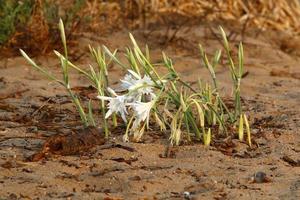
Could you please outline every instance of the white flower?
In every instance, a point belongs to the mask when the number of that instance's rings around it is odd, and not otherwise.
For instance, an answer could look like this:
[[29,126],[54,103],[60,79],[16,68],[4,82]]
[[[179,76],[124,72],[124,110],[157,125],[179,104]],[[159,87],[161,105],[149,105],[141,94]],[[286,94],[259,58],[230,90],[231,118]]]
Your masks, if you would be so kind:
[[107,88],[110,93],[115,97],[97,96],[98,99],[103,100],[107,100],[109,101],[108,106],[109,110],[107,112],[105,116],[105,118],[108,118],[111,114],[115,113],[119,113],[121,116],[124,122],[127,122],[126,117],[127,112],[126,107],[126,105],[127,97],[123,95],[122,96],[118,96],[111,88]]
[[129,74],[126,75],[123,80],[121,80],[123,88],[128,90],[131,95],[129,95],[135,99],[133,100],[140,100],[143,94],[144,95],[150,95],[151,97],[155,97],[155,93],[154,95],[153,90],[154,83],[148,75],[144,75],[144,77],[143,78],[135,72],[131,70],[128,70]]
[[[122,88],[127,90],[133,85],[135,85],[137,80],[133,78],[131,74],[126,74],[123,80],[121,80],[122,84],[121,83]],[[129,71],[131,71],[130,69]]]
[[153,101],[147,102],[137,102],[129,104],[133,109],[134,110],[135,120],[133,124],[132,129],[135,130],[139,127],[141,122],[146,121],[148,125],[149,121],[150,115],[150,112],[155,102],[154,99]]

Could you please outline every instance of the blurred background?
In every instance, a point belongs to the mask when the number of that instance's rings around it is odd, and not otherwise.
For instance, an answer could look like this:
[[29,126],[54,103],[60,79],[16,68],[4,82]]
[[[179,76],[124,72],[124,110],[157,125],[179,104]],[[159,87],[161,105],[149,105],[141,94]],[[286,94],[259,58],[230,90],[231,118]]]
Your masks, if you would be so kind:
[[149,37],[154,31],[163,27],[165,28],[164,38],[159,42],[162,44],[172,41],[179,30],[195,25],[214,24],[227,24],[240,35],[255,29],[257,34],[263,31],[273,30],[286,33],[289,37],[298,37],[300,31],[299,27],[300,23],[300,5],[298,0],[257,0],[253,1],[237,0],[213,0],[209,1],[205,0],[0,0],[0,55],[6,57],[12,56],[18,54],[18,49],[21,48],[33,55],[39,54],[44,54],[55,48],[58,43],[59,39],[58,29],[57,25],[59,18],[62,18],[66,27],[66,32],[70,44],[76,45],[76,38],[83,35],[88,35],[104,36],[116,31],[124,31],[141,30],[144,38]]

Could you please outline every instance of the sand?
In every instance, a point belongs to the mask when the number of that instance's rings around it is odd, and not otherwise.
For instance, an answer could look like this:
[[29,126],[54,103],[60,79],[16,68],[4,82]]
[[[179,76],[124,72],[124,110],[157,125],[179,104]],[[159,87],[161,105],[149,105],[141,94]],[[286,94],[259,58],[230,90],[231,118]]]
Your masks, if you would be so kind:
[[[25,161],[28,157],[40,151],[44,142],[52,135],[68,133],[80,126],[80,120],[64,89],[57,84],[49,81],[30,67],[23,58],[18,56],[0,60],[0,199],[183,199],[185,194],[185,199],[300,199],[300,71],[299,62],[300,43],[292,38],[286,39],[277,32],[256,34],[254,30],[247,30],[247,34],[243,37],[245,56],[245,70],[249,74],[242,80],[242,89],[243,109],[250,118],[252,134],[255,142],[251,150],[247,144],[231,138],[213,142],[211,148],[197,142],[190,143],[184,142],[179,146],[170,148],[167,157],[165,154],[168,142],[168,136],[154,130],[147,132],[140,143],[122,143],[122,136],[124,129],[120,128],[112,134],[105,145],[98,145],[76,155],[52,155],[35,162]],[[197,25],[181,30],[166,44],[165,28],[159,28],[145,38],[142,31],[132,31],[140,44],[150,44],[152,61],[160,61],[162,49],[174,60],[175,67],[187,82],[194,83],[200,77],[204,80],[210,80],[207,71],[200,63],[197,46],[199,42],[208,49],[210,56],[221,44],[205,25]],[[91,61],[86,53],[88,44],[98,45],[104,44],[112,49],[124,47],[130,43],[127,31],[119,31],[106,36],[84,35],[79,38],[79,45],[74,47],[72,59],[82,67],[87,67]],[[89,82],[72,71],[72,87],[76,87],[82,98],[87,100],[95,92],[89,88]],[[228,67],[219,65],[217,72],[223,95],[230,97],[232,88]],[[58,61],[52,54],[35,58],[41,64],[58,76],[60,70]],[[112,85],[117,83],[119,77],[125,75],[118,66],[112,66],[109,70]],[[269,180],[262,183],[254,183],[251,178],[256,172],[265,172]],[[241,38],[238,34],[233,43],[236,44]]]

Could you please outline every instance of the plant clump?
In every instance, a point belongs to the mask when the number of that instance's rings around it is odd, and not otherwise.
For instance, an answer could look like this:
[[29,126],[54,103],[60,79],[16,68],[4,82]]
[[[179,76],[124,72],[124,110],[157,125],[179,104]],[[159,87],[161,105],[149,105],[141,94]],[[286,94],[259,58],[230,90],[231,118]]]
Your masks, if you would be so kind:
[[[169,135],[170,142],[175,145],[179,145],[182,138],[193,140],[201,141],[206,145],[210,145],[214,138],[219,135],[228,135],[233,128],[239,126],[237,135],[240,140],[244,140],[244,131],[247,132],[248,143],[251,147],[251,138],[250,129],[247,117],[242,110],[241,99],[240,95],[241,91],[241,83],[244,67],[244,61],[243,46],[241,42],[239,45],[237,58],[238,62],[234,62],[229,44],[224,30],[220,27],[226,57],[228,61],[234,92],[233,91],[234,109],[228,107],[222,98],[219,92],[219,85],[215,70],[219,63],[222,53],[221,49],[216,51],[211,61],[209,59],[203,47],[199,46],[201,59],[203,64],[208,70],[212,79],[212,84],[204,83],[199,79],[198,83],[198,87],[193,87],[182,79],[176,70],[171,59],[164,53],[162,53],[162,63],[152,63],[148,46],[143,51],[138,45],[132,34],[129,35],[133,46],[132,48],[127,48],[125,55],[127,59],[126,63],[121,62],[117,55],[117,50],[112,52],[105,46],[97,48],[90,47],[91,55],[98,65],[94,66],[90,65],[88,70],[82,69],[71,62],[68,58],[68,51],[63,23],[60,19],[59,28],[64,49],[64,53],[55,52],[61,62],[63,81],[57,78],[43,68],[39,66],[21,49],[21,53],[33,67],[44,74],[50,79],[56,81],[64,87],[65,87],[78,111],[81,119],[85,127],[99,125],[103,127],[106,136],[109,136],[110,130],[113,126],[118,126],[120,122],[126,126],[125,132],[123,137],[124,141],[140,141],[143,135],[147,130],[158,128],[163,132]],[[97,91],[102,116],[100,121],[95,120],[91,100],[89,102],[86,110],[78,97],[72,90],[69,79],[69,71],[71,68],[76,70],[88,79]],[[125,71],[125,75],[120,81],[120,88],[113,89],[109,83],[109,66],[113,63],[119,65]],[[166,69],[167,73],[161,74],[157,71],[162,68]]]

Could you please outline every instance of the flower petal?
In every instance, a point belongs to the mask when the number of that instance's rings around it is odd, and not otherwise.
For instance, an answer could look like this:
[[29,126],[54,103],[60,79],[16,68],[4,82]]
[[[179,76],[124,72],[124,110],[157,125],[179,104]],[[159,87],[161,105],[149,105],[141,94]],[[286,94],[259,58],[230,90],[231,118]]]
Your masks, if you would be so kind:
[[132,70],[128,70],[129,73],[133,75],[136,79],[141,79],[140,75],[139,75],[135,72]]
[[109,118],[112,113],[112,110],[108,110],[108,111],[105,116],[105,120],[106,118],[107,120],[108,116]]
[[112,98],[113,97],[102,96],[98,95],[97,98],[101,100],[111,100]]
[[107,86],[107,91],[112,95],[114,96],[118,96],[116,93],[112,88],[108,87]]

